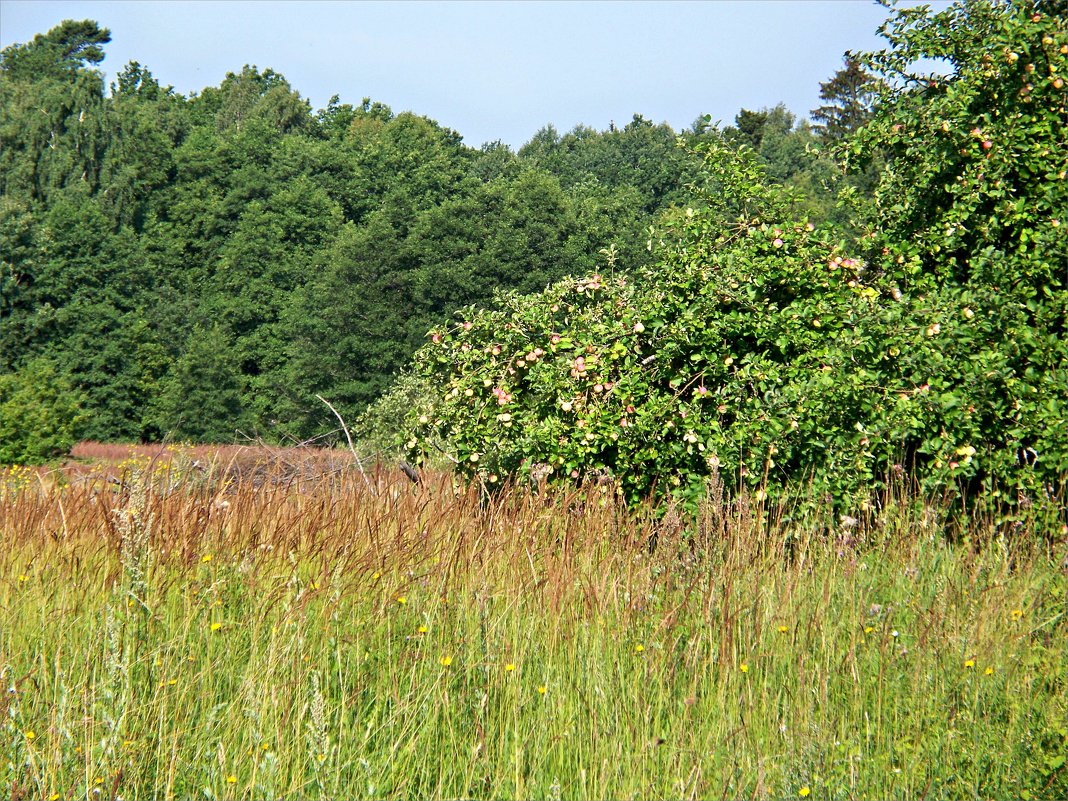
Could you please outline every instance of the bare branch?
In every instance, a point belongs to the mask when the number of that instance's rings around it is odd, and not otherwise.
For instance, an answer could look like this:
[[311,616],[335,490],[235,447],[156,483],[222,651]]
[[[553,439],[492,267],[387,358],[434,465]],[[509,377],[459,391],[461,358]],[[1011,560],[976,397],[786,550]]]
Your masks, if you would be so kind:
[[361,461],[354,447],[353,442],[348,427],[340,414],[332,404],[320,395],[314,396],[325,404],[333,413],[338,419],[346,438],[351,453],[368,489],[372,495],[376,494],[368,478]]

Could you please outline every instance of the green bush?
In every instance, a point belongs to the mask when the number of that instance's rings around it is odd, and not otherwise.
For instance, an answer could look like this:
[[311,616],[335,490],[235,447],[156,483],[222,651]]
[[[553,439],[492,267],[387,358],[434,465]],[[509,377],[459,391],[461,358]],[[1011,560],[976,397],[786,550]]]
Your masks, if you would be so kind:
[[652,247],[660,258],[632,279],[599,275],[560,282],[539,295],[503,297],[501,312],[470,312],[460,324],[433,333],[418,359],[425,377],[444,391],[414,416],[418,431],[408,445],[418,452],[430,438],[448,442],[461,469],[491,485],[505,475],[571,479],[612,476],[628,502],[671,495],[693,503],[704,495],[706,478],[715,475],[729,486],[774,487],[786,476],[813,470],[839,492],[852,492],[874,480],[872,446],[863,424],[883,396],[870,392],[880,377],[856,369],[853,357],[877,355],[880,347],[876,291],[862,282],[863,266],[828,233],[804,221],[787,221],[788,198],[765,182],[752,152],[709,143],[700,147],[705,162],[698,204],[667,219]]
[[[852,142],[850,157],[858,166],[877,156],[887,163],[876,193],[871,259],[882,273],[879,281],[900,298],[900,324],[886,342],[897,356],[903,411],[881,435],[903,444],[915,473],[928,491],[953,485],[996,505],[1041,503],[1061,493],[1068,468],[1068,199],[1068,78],[1068,34],[1063,3],[967,0],[936,14],[920,9],[899,10],[884,29],[891,48],[864,58],[869,69],[885,78],[877,116]],[[922,74],[915,65],[939,62],[946,74]]]
[[[581,479],[611,477],[628,502],[670,495],[692,505],[705,495],[707,478],[774,494],[789,479],[805,479],[844,508],[864,507],[889,473],[910,474],[925,490],[999,506],[1057,504],[1068,462],[1067,240],[1068,127],[1062,74],[1068,69],[1068,38],[1063,17],[1045,15],[1028,5],[967,1],[936,15],[924,9],[899,10],[884,29],[891,48],[864,61],[880,80],[880,104],[873,120],[847,146],[854,164],[885,158],[885,168],[860,254],[846,251],[839,235],[790,218],[791,198],[768,183],[751,151],[711,142],[698,146],[704,162],[692,207],[667,216],[648,242],[656,264],[630,278],[606,274],[566,280],[537,295],[502,297],[500,312],[466,311],[458,324],[435,331],[416,359],[421,375],[438,391],[410,415],[413,455],[443,441],[462,472],[491,486],[505,476]],[[944,59],[950,74],[919,78],[908,71],[918,59]]]
[[37,464],[67,453],[76,441],[85,417],[81,410],[81,397],[47,360],[39,359],[29,363],[17,371],[0,375],[0,464]]

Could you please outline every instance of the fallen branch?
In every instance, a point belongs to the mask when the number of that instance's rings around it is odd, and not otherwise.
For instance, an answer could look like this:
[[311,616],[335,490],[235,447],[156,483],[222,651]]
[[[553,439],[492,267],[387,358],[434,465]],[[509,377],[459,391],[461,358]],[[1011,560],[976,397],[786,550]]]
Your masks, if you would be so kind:
[[345,422],[340,414],[331,403],[317,393],[316,397],[328,407],[338,419],[344,433],[351,453],[368,489],[372,495],[376,494],[367,476],[360,459],[354,447],[350,433]]

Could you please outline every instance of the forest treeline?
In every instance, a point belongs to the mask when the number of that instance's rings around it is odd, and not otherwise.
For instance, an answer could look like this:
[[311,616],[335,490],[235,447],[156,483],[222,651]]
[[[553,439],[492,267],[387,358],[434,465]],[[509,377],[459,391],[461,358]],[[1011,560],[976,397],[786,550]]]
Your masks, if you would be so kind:
[[702,117],[682,132],[637,116],[624,125],[559,133],[547,125],[515,153],[498,141],[475,149],[432,120],[371,101],[313,109],[279,74],[250,67],[189,98],[161,86],[144,67],[130,63],[107,92],[98,70],[110,34],[93,21],[69,22],[0,54],[0,282],[0,463],[62,454],[75,435],[110,440],[341,441],[338,421],[324,399],[351,423],[366,409],[359,436],[419,459],[447,461],[486,487],[509,480],[602,482],[634,505],[666,497],[695,508],[717,487],[772,497],[803,476],[814,500],[863,511],[889,482],[912,481],[928,494],[991,509],[1049,509],[1067,534],[1068,410],[1068,7],[1065,0],[959,0],[943,8],[891,6],[880,51],[854,54],[824,83],[812,126],[782,108],[742,109],[727,126]]
[[[516,152],[498,141],[475,148],[433,120],[367,99],[353,106],[336,98],[317,112],[280,73],[250,66],[189,97],[162,86],[146,67],[130,62],[108,88],[98,69],[110,33],[93,21],[70,21],[0,54],[0,386],[0,440],[14,441],[14,428],[36,429],[38,450],[62,442],[71,431],[93,439],[232,441],[245,435],[289,442],[336,436],[337,422],[318,394],[350,420],[383,392],[433,327],[464,306],[493,307],[497,291],[535,292],[562,278],[605,268],[607,253],[614,270],[625,274],[648,262],[650,230],[672,208],[692,202],[702,142],[725,141],[753,148],[772,181],[798,188],[796,204],[814,220],[848,222],[835,200],[841,170],[827,154],[831,145],[866,119],[873,98],[861,89],[866,75],[851,61],[823,87],[826,103],[811,126],[782,107],[740,111],[731,125],[719,126],[702,117],[682,132],[636,115],[624,125],[559,132],[549,124]],[[862,175],[847,182],[863,196],[871,191]],[[10,447],[5,459],[27,458]]]

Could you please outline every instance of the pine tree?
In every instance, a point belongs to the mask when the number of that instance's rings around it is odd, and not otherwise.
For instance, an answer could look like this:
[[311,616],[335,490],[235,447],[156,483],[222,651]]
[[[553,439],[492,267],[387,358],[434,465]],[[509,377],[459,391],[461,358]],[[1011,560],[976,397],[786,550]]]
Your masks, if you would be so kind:
[[816,123],[816,132],[828,143],[837,142],[864,124],[872,115],[875,96],[874,78],[855,60],[848,53],[844,59],[845,66],[836,72],[830,80],[820,84],[820,98],[826,103],[811,112],[811,117]]

